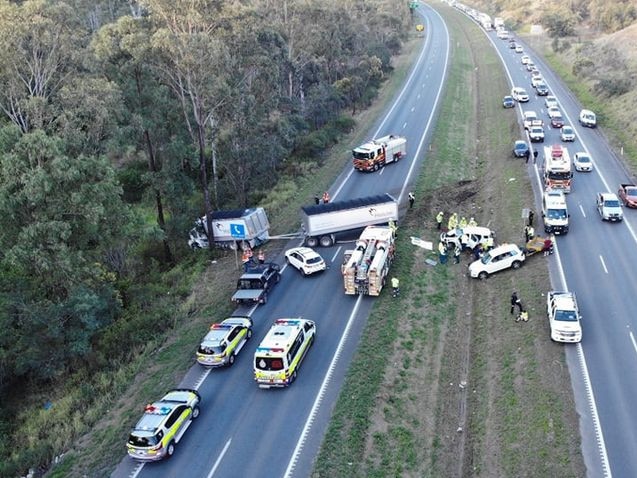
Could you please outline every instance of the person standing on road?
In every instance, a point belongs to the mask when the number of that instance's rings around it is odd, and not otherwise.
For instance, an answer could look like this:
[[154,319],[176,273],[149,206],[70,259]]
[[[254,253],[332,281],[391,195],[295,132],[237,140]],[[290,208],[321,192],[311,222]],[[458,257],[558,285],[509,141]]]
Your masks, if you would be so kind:
[[513,314],[514,311],[516,306],[518,307],[520,312],[523,310],[522,304],[520,299],[518,298],[517,294],[518,293],[514,291],[511,296],[511,303],[510,314]]
[[531,208],[529,211],[528,218],[528,226],[533,226],[534,218],[534,212]]
[[328,192],[326,190],[323,194],[322,199],[323,203],[325,204],[329,203],[330,199],[330,196]]
[[458,245],[457,244],[454,250],[454,263],[459,265],[461,252],[461,247]]
[[319,205],[320,203],[320,198],[317,196],[315,196],[314,199],[316,205]]
[[525,163],[528,164],[530,157],[531,153],[529,149],[528,148],[525,152]]
[[413,192],[409,192],[408,197],[409,203],[409,207],[410,209],[414,207],[413,206],[415,201],[415,196]]
[[444,217],[444,215],[443,211],[440,211],[437,215],[436,217],[437,227],[438,230],[441,230],[442,224]]
[[536,164],[538,155],[538,151],[536,148],[533,153],[533,164]]

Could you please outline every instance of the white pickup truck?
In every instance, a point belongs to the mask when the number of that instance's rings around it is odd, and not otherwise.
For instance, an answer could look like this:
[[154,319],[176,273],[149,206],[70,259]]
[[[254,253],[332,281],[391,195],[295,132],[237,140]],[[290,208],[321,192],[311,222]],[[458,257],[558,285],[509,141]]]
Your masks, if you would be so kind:
[[527,130],[534,126],[538,126],[543,127],[543,120],[538,117],[534,111],[526,111],[523,113],[524,117],[524,126]]
[[551,340],[558,342],[576,343],[581,341],[582,337],[582,331],[580,323],[580,316],[575,294],[571,292],[561,291],[549,291],[547,294],[547,311],[551,332]]

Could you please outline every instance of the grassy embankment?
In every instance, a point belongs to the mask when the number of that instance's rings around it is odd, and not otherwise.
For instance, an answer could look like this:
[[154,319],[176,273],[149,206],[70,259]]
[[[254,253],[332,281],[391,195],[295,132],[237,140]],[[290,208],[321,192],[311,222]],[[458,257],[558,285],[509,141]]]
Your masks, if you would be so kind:
[[[543,258],[534,257],[518,272],[509,271],[481,283],[465,278],[467,258],[462,258],[462,266],[425,266],[425,252],[410,245],[409,236],[436,238],[431,221],[439,208],[478,218],[478,222],[496,228],[500,241],[519,242],[522,232],[521,208],[534,206],[526,165],[510,158],[510,146],[520,133],[515,112],[505,112],[500,108],[501,97],[508,88],[501,65],[480,30],[448,8],[441,7],[451,29],[453,53],[444,101],[430,152],[426,153],[425,166],[415,191],[421,199],[402,224],[398,246],[399,256],[391,271],[403,279],[403,293],[400,301],[381,296],[371,316],[338,402],[314,471],[315,477],[354,476],[582,476],[584,467],[579,453],[578,424],[561,346],[550,342],[543,312],[543,294],[550,286]],[[515,288],[532,314],[529,324],[515,324],[508,312],[508,297]]]

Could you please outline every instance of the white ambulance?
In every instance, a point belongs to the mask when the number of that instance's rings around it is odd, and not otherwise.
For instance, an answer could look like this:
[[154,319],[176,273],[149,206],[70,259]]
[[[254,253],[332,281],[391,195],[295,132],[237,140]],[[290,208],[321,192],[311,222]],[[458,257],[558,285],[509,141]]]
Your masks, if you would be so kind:
[[301,363],[314,341],[316,330],[315,322],[300,318],[284,318],[276,320],[261,343],[256,350],[254,358],[254,368],[255,380],[260,388],[283,387],[289,386],[296,378]]

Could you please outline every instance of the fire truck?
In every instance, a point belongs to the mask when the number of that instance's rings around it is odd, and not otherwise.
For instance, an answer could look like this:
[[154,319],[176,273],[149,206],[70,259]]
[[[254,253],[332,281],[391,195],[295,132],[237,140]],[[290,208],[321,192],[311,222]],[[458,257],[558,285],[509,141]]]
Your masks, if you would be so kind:
[[544,147],[544,171],[543,175],[545,188],[550,189],[560,189],[567,193],[571,192],[573,174],[571,167],[571,162],[567,148],[559,144],[555,144],[551,146]]
[[361,171],[376,171],[389,163],[398,161],[406,155],[406,138],[394,135],[388,135],[371,141],[359,146],[352,151],[354,169]]
[[363,295],[378,296],[385,284],[389,269],[394,257],[395,245],[395,238],[394,229],[390,226],[369,226],[362,233],[355,245],[355,249],[346,251],[342,271],[344,282],[345,295]]

